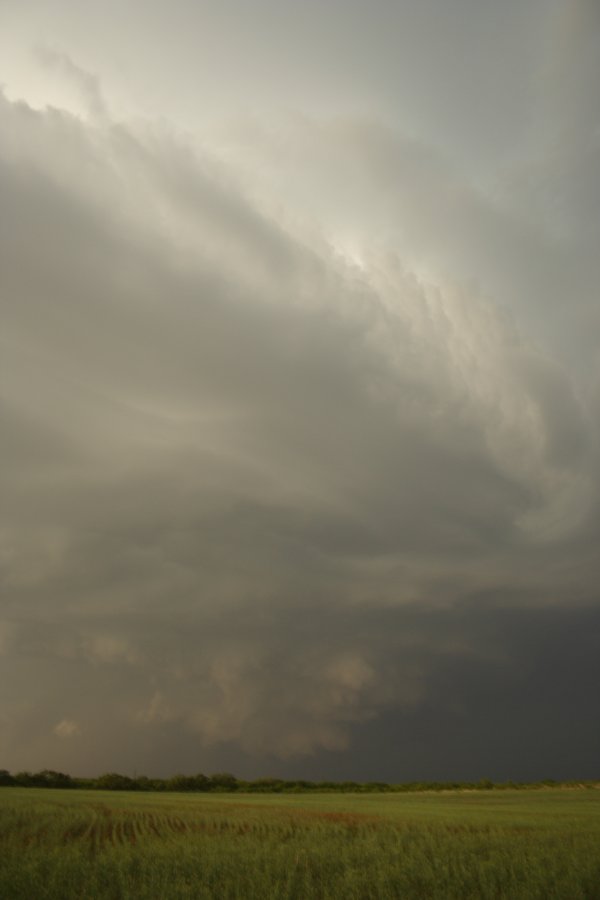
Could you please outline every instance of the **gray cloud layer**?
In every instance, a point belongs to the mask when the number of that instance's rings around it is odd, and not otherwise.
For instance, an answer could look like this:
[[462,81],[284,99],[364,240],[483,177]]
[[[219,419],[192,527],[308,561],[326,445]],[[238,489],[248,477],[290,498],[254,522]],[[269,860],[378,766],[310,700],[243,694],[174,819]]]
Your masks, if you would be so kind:
[[[125,768],[152,771],[233,767],[236,771],[343,772],[349,777],[401,777],[469,775],[460,759],[462,734],[479,735],[480,754],[466,754],[476,775],[531,777],[540,734],[554,733],[541,718],[518,763],[502,740],[495,756],[486,699],[493,703],[507,734],[555,698],[558,731],[593,699],[595,646],[588,636],[597,602],[599,368],[598,364],[598,123],[584,83],[595,60],[585,53],[554,107],[540,98],[520,155],[495,168],[474,138],[468,145],[481,164],[471,179],[452,133],[445,147],[430,129],[409,138],[387,113],[312,113],[237,118],[198,137],[177,135],[165,124],[112,118],[97,79],[73,63],[75,53],[44,49],[43,64],[77,82],[90,108],[90,117],[0,99],[1,494],[0,751],[8,768],[53,766],[80,772]],[[561,34],[560,50],[539,54],[538,95],[598,32],[589,4],[580,4],[579,17],[547,22],[548,45]],[[597,731],[571,726],[579,742],[544,759],[552,774],[588,774]],[[434,722],[445,724],[450,760],[423,752]],[[491,28],[491,20],[476,13],[469,28]],[[553,669],[570,660],[562,680]]]

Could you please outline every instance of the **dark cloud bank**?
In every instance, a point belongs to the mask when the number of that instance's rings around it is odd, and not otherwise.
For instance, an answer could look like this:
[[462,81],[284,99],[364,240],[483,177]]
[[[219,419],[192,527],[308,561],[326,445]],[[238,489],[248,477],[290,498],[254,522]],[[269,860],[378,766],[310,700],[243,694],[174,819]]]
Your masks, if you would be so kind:
[[[34,110],[23,103],[0,100],[1,455],[0,762],[9,769],[55,767],[75,774],[233,770],[242,777],[262,774],[369,779],[597,777],[600,664],[598,449],[599,402],[597,264],[599,145],[590,114],[569,119],[572,99],[555,119],[572,127],[568,141],[558,128],[553,154],[519,164],[494,195],[473,186],[441,156],[391,127],[363,118],[290,118],[283,143],[269,127],[245,124],[201,151],[163,127],[112,121],[90,77],[103,116],[91,122],[56,109]],[[558,222],[544,207],[553,195]]]

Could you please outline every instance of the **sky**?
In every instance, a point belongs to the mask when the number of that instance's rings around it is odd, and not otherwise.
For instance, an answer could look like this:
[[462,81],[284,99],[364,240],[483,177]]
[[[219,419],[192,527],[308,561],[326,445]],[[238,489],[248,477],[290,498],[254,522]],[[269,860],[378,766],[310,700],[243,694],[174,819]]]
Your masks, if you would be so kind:
[[597,778],[600,746],[600,493],[600,8],[595,0],[305,0],[105,0],[0,0],[0,766],[13,771],[52,768],[78,775],[231,771],[240,777],[380,780]]

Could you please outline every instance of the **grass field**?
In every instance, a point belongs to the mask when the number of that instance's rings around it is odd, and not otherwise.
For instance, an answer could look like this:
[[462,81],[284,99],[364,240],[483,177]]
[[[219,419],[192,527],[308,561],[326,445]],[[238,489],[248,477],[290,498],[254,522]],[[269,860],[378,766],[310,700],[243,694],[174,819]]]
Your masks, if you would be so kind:
[[0,899],[5,900],[156,898],[203,898],[251,900],[255,898],[374,898],[438,898],[444,900],[475,898],[528,898],[572,900],[600,897],[600,790],[485,791],[437,794],[203,795],[4,788],[0,790]]

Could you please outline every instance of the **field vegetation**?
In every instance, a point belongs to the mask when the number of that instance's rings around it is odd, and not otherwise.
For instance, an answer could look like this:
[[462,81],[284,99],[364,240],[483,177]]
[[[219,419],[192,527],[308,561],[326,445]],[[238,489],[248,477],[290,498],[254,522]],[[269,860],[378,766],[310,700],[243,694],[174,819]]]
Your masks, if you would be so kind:
[[443,900],[478,898],[589,900],[600,897],[600,790],[556,789],[403,793],[324,794],[162,793],[68,789],[50,790],[14,787],[0,790],[0,896],[5,900],[71,899],[134,900],[193,898],[266,898],[385,900],[389,898],[436,898]]

